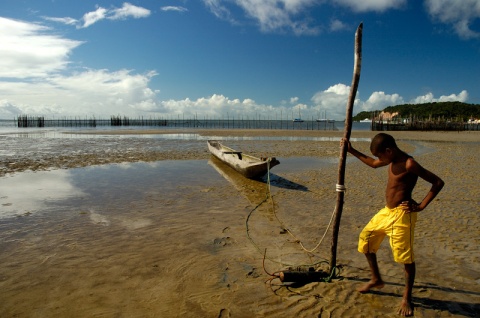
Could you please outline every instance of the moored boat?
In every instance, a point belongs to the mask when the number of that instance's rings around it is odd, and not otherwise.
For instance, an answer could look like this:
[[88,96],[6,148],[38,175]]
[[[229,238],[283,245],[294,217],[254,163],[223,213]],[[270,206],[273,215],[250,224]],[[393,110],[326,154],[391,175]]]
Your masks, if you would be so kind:
[[207,144],[210,152],[213,155],[223,162],[231,167],[244,176],[251,179],[259,178],[266,174],[270,169],[280,163],[275,157],[262,158],[258,158],[247,154],[243,154],[241,151],[237,151],[222,144],[216,140],[208,140]]

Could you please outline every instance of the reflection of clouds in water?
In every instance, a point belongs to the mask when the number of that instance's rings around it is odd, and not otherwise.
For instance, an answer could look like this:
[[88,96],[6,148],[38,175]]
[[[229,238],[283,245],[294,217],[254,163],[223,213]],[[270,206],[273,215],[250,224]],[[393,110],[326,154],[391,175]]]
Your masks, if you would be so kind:
[[72,185],[71,180],[71,173],[67,170],[53,170],[55,171],[37,172],[24,172],[5,177],[0,178],[0,203],[1,207],[0,214],[0,218],[6,218],[27,213],[34,213],[46,207],[48,203],[60,201],[73,197],[83,195],[83,192],[78,188]]
[[[138,162],[124,162],[120,163],[115,163],[103,165],[97,165],[93,168],[102,171],[104,171],[117,169],[124,170],[129,170],[134,168],[138,168]],[[153,161],[151,162],[139,162],[142,164],[146,166],[146,167],[155,168],[159,167],[162,163],[159,161]],[[162,160],[163,162],[167,162],[169,160]]]
[[99,225],[108,226],[110,225],[110,221],[108,220],[106,216],[100,214],[95,212],[94,210],[90,210],[90,218],[92,222],[93,223]]
[[[135,230],[151,225],[152,221],[146,218],[135,219],[127,217],[120,218],[116,218],[117,222],[119,219],[121,225],[129,230]],[[89,209],[90,214],[89,216],[92,223],[96,225],[109,226],[111,223],[107,216],[101,214],[96,212],[92,209]]]
[[148,219],[144,218],[133,220],[135,219],[123,219],[122,221],[122,225],[128,229],[131,230],[135,230],[148,226],[152,224],[152,221]]
[[[127,163],[121,163],[117,164],[117,168],[123,169],[124,170],[128,170],[133,168],[137,168],[138,165],[126,162]],[[155,168],[159,167],[161,163],[157,161],[154,161],[150,162],[141,162],[145,167],[150,168]]]

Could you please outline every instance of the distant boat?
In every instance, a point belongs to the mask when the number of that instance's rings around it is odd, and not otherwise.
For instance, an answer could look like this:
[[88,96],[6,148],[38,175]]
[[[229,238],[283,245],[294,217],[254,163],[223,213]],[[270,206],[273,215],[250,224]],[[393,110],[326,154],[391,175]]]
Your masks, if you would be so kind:
[[315,121],[320,122],[333,123],[336,121],[332,119],[330,119],[320,118]]
[[370,123],[373,121],[370,119],[366,118],[362,120],[359,121],[365,123]]
[[275,157],[259,158],[245,154],[223,145],[218,140],[208,140],[208,146],[210,153],[223,162],[228,165],[247,178],[253,179],[262,177],[264,175],[272,168],[280,163]]
[[298,118],[294,118],[293,121],[294,122],[296,122],[301,123],[299,122],[303,122],[305,121],[301,118],[300,109],[299,107],[299,116]]

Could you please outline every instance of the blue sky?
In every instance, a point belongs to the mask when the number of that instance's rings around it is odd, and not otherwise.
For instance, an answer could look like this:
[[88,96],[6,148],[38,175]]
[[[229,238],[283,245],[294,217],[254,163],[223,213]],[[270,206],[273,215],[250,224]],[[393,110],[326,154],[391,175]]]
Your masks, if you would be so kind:
[[9,119],[23,114],[50,117],[87,117],[108,118],[112,115],[177,118],[235,118],[290,119],[300,114],[305,119],[325,117],[341,120],[345,118],[345,108],[352,79],[355,29],[363,21],[363,51],[362,72],[353,114],[366,110],[377,110],[397,104],[456,100],[480,105],[480,0],[145,0],[141,1],[1,0],[0,8],[0,118]]

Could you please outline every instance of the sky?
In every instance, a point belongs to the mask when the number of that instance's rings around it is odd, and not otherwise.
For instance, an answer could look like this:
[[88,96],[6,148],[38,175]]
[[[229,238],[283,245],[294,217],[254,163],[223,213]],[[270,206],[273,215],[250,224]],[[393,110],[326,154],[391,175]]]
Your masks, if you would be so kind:
[[320,118],[344,120],[353,74],[355,30],[363,22],[362,59],[361,75],[353,112],[379,110],[398,104],[452,101],[480,104],[480,0],[171,0],[111,1],[97,0],[1,0],[0,5],[0,119],[11,119],[21,115],[42,116],[49,118],[109,118],[113,116],[177,119],[189,118],[208,119],[290,119],[301,116],[305,120]]

